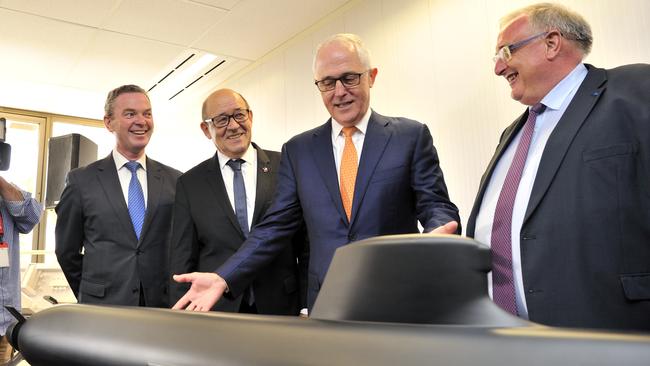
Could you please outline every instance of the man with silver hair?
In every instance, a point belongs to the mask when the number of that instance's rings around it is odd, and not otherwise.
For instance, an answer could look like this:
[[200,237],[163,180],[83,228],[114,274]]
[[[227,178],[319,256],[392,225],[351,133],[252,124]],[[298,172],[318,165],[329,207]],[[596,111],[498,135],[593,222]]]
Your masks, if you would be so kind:
[[336,249],[355,241],[378,235],[416,233],[420,222],[426,231],[453,233],[459,230],[458,210],[449,198],[430,133],[426,125],[409,119],[381,116],[370,108],[370,90],[379,71],[371,65],[369,53],[357,35],[338,34],[323,42],[317,49],[314,64],[315,84],[331,117],[325,124],[294,137],[283,146],[276,196],[263,221],[256,226],[238,252],[212,273],[196,273],[174,276],[178,282],[192,282],[190,289],[174,307],[207,312],[225,291],[227,296],[237,297],[254,278],[259,269],[272,260],[283,247],[284,239],[298,230],[304,217],[310,241],[310,256],[308,286],[308,304],[311,309]]
[[536,322],[555,326],[650,330],[650,143],[650,64],[625,65],[607,71],[582,62],[592,47],[591,27],[581,16],[558,4],[541,3],[520,9],[503,18],[496,48],[494,73],[509,82],[512,98],[529,107],[503,133],[495,153],[481,181],[478,195],[468,222],[467,235],[492,246],[493,259],[491,287],[494,301],[507,311]]

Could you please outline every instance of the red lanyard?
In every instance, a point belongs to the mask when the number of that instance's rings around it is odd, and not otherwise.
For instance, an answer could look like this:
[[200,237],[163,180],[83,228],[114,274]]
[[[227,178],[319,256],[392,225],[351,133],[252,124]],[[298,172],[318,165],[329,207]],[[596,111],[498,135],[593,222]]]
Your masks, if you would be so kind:
[[1,212],[0,214],[0,242],[4,241],[3,240],[4,234],[4,224]]

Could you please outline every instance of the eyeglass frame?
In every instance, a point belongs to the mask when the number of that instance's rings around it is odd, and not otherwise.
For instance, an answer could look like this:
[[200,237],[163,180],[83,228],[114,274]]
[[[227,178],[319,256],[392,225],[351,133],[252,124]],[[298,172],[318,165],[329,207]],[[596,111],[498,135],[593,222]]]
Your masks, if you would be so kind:
[[[337,78],[327,77],[323,79],[314,81],[314,83],[317,87],[320,92],[326,92],[334,90],[336,87],[336,83],[340,81],[344,88],[349,89],[357,87],[361,82],[361,75],[362,75],[371,71],[370,69],[362,72],[361,73],[349,72],[343,74]],[[324,90],[318,85],[325,81],[333,81],[332,87]],[[352,84],[347,84],[343,81],[344,77],[355,76],[357,80]]]
[[495,54],[492,59],[495,63],[501,60],[504,62],[509,62],[512,58],[512,54],[517,50],[521,48],[535,40],[543,36],[547,36],[551,31],[545,31],[536,34],[525,39],[511,44],[502,46]]
[[[233,119],[237,123],[241,125],[243,123],[250,119],[251,110],[246,108],[241,109],[237,109],[235,113],[227,115],[225,114],[220,114],[211,118],[202,120],[204,122],[209,124],[212,123],[214,127],[218,128],[222,128],[227,126],[230,124],[230,120]],[[218,124],[215,120],[217,118],[227,118],[225,123]],[[243,120],[238,121],[235,115],[241,112],[244,116]]]

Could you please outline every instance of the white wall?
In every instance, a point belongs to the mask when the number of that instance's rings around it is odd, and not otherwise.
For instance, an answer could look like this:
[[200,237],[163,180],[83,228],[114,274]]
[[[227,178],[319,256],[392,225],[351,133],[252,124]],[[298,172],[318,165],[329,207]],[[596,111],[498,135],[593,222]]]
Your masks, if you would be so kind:
[[[242,93],[248,100],[254,112],[253,140],[265,148],[279,150],[283,142],[294,135],[323,123],[328,116],[313,82],[311,67],[313,51],[317,44],[331,34],[342,32],[358,33],[373,52],[373,64],[380,70],[371,93],[371,107],[381,114],[413,118],[427,124],[431,130],[452,200],[459,206],[464,225],[468,217],[481,176],[495,148],[502,129],[524,110],[523,106],[511,100],[507,83],[493,74],[492,56],[498,31],[498,19],[509,11],[533,2],[509,0],[358,0],[350,3],[230,79],[213,88],[230,87]],[[637,62],[650,63],[650,0],[567,0],[562,2],[583,15],[592,25],[595,40],[592,53],[586,61],[600,67],[608,67]],[[156,110],[158,136],[153,140],[147,153],[185,170],[213,154],[214,148],[199,130],[201,96],[179,108],[166,111]],[[185,147],[181,153],[167,147],[178,143]]]

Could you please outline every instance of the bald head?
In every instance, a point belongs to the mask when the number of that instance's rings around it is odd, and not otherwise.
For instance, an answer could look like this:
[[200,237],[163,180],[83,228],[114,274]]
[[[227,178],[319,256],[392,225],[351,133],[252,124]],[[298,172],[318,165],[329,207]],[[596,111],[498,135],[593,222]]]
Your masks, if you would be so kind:
[[208,96],[205,100],[202,106],[202,118],[203,120],[214,117],[214,115],[210,115],[209,110],[209,106],[212,104],[218,103],[223,100],[228,98],[232,98],[239,99],[243,102],[244,108],[250,109],[247,101],[242,95],[235,91],[231,89],[224,88],[215,91]]
[[201,123],[201,128],[207,138],[212,140],[218,150],[229,158],[234,159],[241,158],[246,152],[250,146],[252,135],[252,130],[253,114],[245,98],[240,94],[230,89],[221,89],[214,92],[207,97],[203,104],[202,110],[203,120]]

